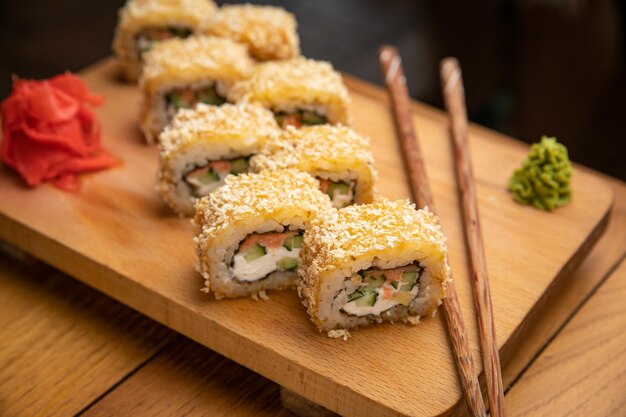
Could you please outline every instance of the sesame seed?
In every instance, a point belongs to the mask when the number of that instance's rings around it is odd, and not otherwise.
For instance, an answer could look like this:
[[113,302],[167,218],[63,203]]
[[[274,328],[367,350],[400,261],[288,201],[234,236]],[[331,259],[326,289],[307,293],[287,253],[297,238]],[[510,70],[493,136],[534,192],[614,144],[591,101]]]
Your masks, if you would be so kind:
[[330,63],[302,58],[297,58],[288,60],[267,62],[256,65],[249,78],[235,83],[229,91],[228,96],[230,102],[246,101],[259,103],[270,109],[290,104],[295,105],[321,106],[325,108],[327,117],[332,124],[349,124],[348,106],[349,100],[349,95],[339,73],[335,71]]
[[231,82],[247,77],[252,69],[253,63],[244,46],[228,39],[206,36],[192,36],[184,39],[178,38],[167,39],[156,44],[146,56],[140,84],[144,90],[155,90],[160,84],[175,82],[180,79],[188,82],[198,80],[217,80]]
[[292,58],[299,55],[299,40],[297,32],[297,23],[295,17],[290,13],[279,7],[244,4],[246,5],[224,5],[215,16],[207,28],[206,33],[227,38],[246,44],[251,55],[260,61]]

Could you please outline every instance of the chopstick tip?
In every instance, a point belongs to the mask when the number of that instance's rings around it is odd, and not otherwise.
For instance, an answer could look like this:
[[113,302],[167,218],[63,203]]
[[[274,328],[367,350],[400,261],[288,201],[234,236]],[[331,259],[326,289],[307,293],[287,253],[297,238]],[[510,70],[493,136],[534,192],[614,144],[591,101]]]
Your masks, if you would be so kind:
[[448,57],[441,60],[440,67],[442,81],[444,93],[450,92],[455,86],[461,82],[462,72],[459,63],[457,59],[453,57]]
[[459,67],[459,62],[457,58],[453,57],[446,57],[441,60],[440,64],[440,68],[442,71],[447,69],[449,71]]
[[[379,58],[383,67],[383,76],[386,84],[390,84],[393,79],[399,74],[401,65],[401,58],[398,51],[396,47],[389,45],[382,45],[379,49]],[[402,84],[406,84],[405,78],[403,76],[398,78]]]
[[379,56],[381,60],[390,60],[393,56],[398,54],[397,48],[391,45],[384,44],[379,47],[378,53],[379,51]]

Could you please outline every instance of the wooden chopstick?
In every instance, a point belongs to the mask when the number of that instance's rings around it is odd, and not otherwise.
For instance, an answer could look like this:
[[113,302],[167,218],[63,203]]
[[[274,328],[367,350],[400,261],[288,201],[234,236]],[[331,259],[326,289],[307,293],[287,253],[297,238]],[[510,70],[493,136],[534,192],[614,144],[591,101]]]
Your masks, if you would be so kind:
[[[379,50],[379,56],[383,77],[390,94],[398,135],[402,148],[409,179],[410,186],[414,200],[418,207],[428,206],[429,210],[436,212],[432,193],[415,133],[413,127],[410,99],[407,91],[406,82],[399,54],[396,48],[389,46],[382,46]],[[468,408],[473,416],[486,416],[483,399],[470,352],[468,339],[453,279],[447,286],[443,306],[449,334],[452,343],[454,356]]]
[[455,58],[447,58],[441,61],[441,80],[445,105],[450,117],[450,127],[453,146],[458,188],[461,200],[465,230],[465,236],[471,273],[475,307],[478,314],[481,347],[487,385],[491,417],[505,417],[504,398],[501,372],[486,264],[478,210],[477,195],[468,144],[467,131],[467,116],[461,71],[458,62]]

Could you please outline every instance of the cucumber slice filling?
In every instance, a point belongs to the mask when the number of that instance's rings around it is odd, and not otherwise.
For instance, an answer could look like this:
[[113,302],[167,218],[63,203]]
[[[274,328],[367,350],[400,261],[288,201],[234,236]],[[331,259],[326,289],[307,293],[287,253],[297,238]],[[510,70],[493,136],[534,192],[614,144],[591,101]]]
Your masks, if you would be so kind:
[[418,278],[418,271],[413,271],[409,272],[404,272],[403,274],[402,281],[402,285],[400,288],[401,291],[411,291],[413,287],[416,283]]
[[196,101],[211,105],[221,105],[225,103],[225,99],[218,94],[215,88],[212,86],[203,89],[196,92]]
[[274,116],[276,121],[279,126],[284,127],[285,119],[286,115],[283,113],[275,113]]
[[289,237],[284,241],[283,245],[287,250],[292,251],[293,249],[297,249],[302,248],[303,235],[296,235],[294,236]]
[[[396,269],[385,270],[373,269],[360,271],[349,279],[350,281],[359,285],[352,293],[348,294],[346,304],[342,309],[345,313],[358,315],[379,314],[399,304],[408,306],[413,298],[418,295],[416,286],[424,269],[418,265],[414,264],[416,270],[405,270],[413,268],[410,264],[408,267],[400,267],[400,272]],[[388,273],[390,281],[386,281]],[[391,289],[391,297],[388,295]]]
[[185,38],[189,37],[192,33],[190,29],[182,27],[169,27],[169,31],[173,36],[181,38]]
[[248,158],[246,158],[240,157],[242,158],[237,158],[233,160],[232,159],[230,173],[235,175],[247,172],[248,170],[249,165]]
[[183,99],[182,94],[182,92],[172,92],[172,93],[167,94],[166,99],[168,106],[176,110],[187,107],[188,106],[187,102]]
[[166,39],[175,38],[173,37],[185,38],[191,35],[193,33],[189,28],[177,26],[179,27],[157,27],[147,28],[140,32],[136,37],[136,42],[138,54],[140,58],[143,58],[143,54],[151,50],[154,45],[158,42]]
[[317,114],[313,112],[307,111],[302,111],[301,114],[301,120],[302,124],[307,125],[316,125],[325,124],[328,122],[326,118],[326,117]]
[[310,111],[303,111],[299,110],[291,113],[285,112],[281,112],[279,111],[275,112],[275,118],[278,124],[283,128],[284,128],[288,125],[299,127],[303,125],[311,126],[315,125],[319,125],[329,123],[326,117]]
[[367,285],[363,288],[367,291],[373,291],[381,286],[385,283],[385,278],[384,274],[377,277],[370,276],[366,278]]
[[349,194],[351,187],[349,183],[343,181],[335,182],[331,181],[328,187],[328,189],[327,193],[331,199],[333,199],[336,193],[343,195]]
[[182,108],[191,108],[200,102],[210,105],[214,105],[218,106],[223,104],[227,101],[217,91],[214,85],[201,88],[189,90],[187,89],[176,89],[167,93],[165,97],[167,106],[175,111],[177,111]]
[[356,186],[355,180],[339,181],[333,181],[331,180],[318,178],[320,181],[320,189],[328,195],[332,203],[335,208],[342,208],[354,203],[354,193]]
[[364,292],[360,290],[356,290],[356,291],[349,295],[347,299],[348,302],[350,302],[356,299],[363,297],[365,294]]
[[287,270],[285,271],[293,270],[297,268],[297,258],[290,257],[286,257],[284,258],[283,258],[277,262],[277,266],[282,270]]
[[[194,168],[185,175],[184,179],[191,187],[192,193],[197,197],[205,196],[220,184],[216,184],[211,187],[210,185],[221,181],[229,174],[236,175],[247,172],[249,167],[249,162],[250,156],[243,157],[239,157],[231,160],[213,161],[209,161],[205,167]],[[227,172],[220,171],[218,172],[212,168],[212,163],[217,163],[220,162],[230,162],[230,167]]]
[[355,303],[357,307],[372,307],[376,304],[377,296],[378,298],[378,293],[374,291],[369,291],[371,292],[365,292],[363,297],[356,299]]
[[193,190],[196,191],[204,186],[214,183],[220,180],[219,175],[209,168],[205,170],[196,170],[192,172],[185,177],[186,181],[190,184]]
[[260,258],[267,254],[266,248],[261,245],[257,243],[253,246],[247,251],[245,252],[244,257],[244,258],[247,262],[251,262]]

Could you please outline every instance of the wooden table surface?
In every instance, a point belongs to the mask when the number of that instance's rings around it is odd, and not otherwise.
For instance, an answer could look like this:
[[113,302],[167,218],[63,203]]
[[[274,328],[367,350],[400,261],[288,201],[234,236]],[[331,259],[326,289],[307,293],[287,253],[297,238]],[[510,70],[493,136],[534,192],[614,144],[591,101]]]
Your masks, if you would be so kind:
[[[287,416],[294,415],[281,406],[278,385],[181,336],[44,264],[8,249],[0,252],[0,416],[59,415],[110,416],[124,415],[149,416],[209,415],[214,416]],[[507,389],[506,404],[509,416],[617,416],[626,414],[626,290],[626,183],[602,176],[615,190],[615,205],[607,232],[571,278],[581,284],[559,296],[578,301],[580,306],[553,335],[530,365],[516,365],[515,353],[509,368],[516,373],[514,381]],[[586,282],[596,287],[590,297],[584,298]],[[538,327],[536,337],[545,337],[548,324]],[[559,299],[550,308],[558,313]],[[525,335],[530,346],[534,334]],[[371,94],[380,94],[380,90],[373,89]]]

